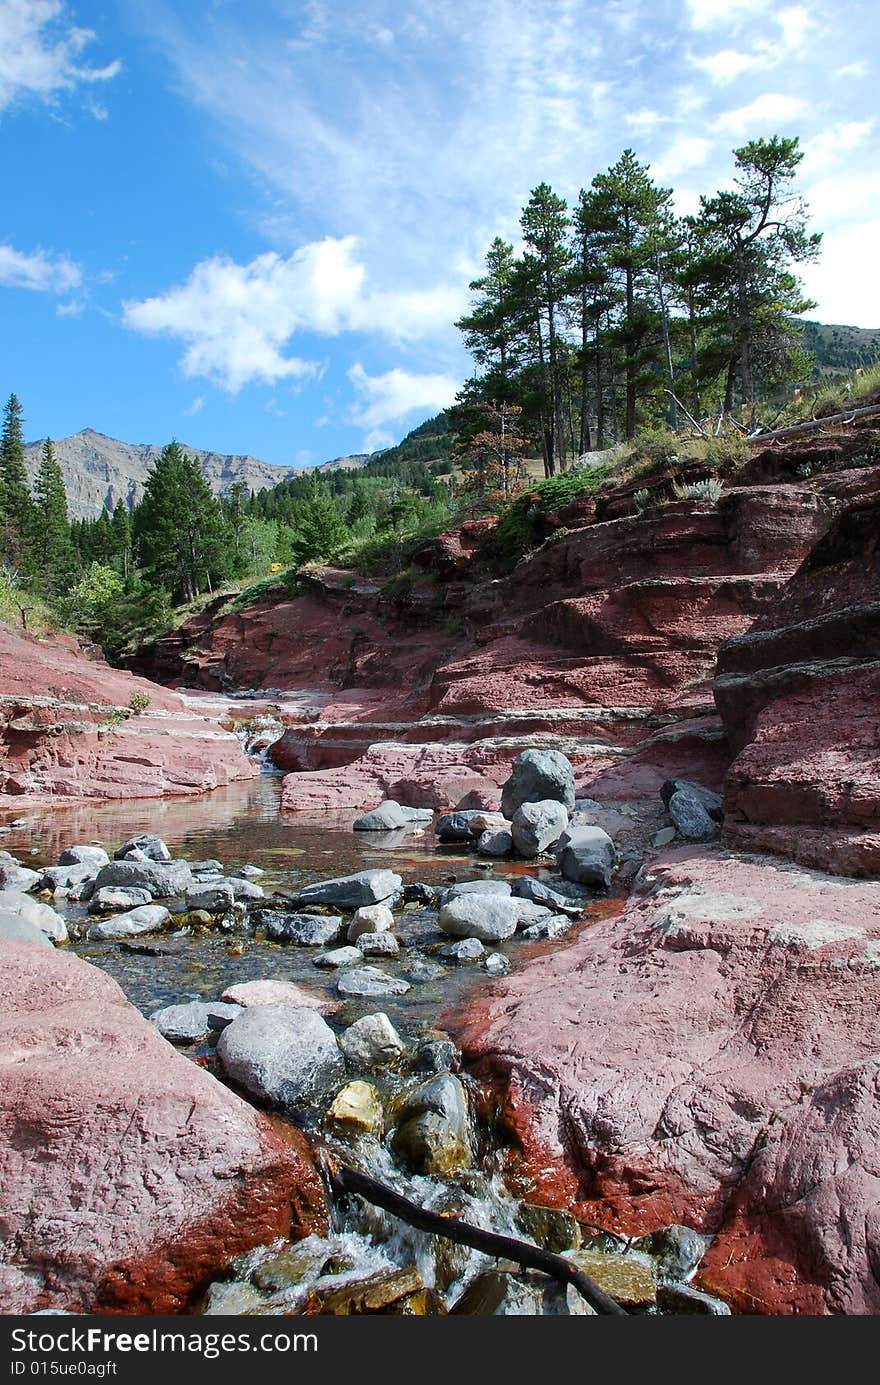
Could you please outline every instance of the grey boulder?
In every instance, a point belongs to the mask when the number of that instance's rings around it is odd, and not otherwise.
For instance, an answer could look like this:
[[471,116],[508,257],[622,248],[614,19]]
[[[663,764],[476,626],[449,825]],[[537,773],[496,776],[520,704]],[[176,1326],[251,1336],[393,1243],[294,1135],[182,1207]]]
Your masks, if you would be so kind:
[[514,848],[513,838],[510,832],[505,829],[498,830],[486,829],[479,837],[477,847],[479,854],[497,858],[505,857],[511,854]]
[[149,891],[139,888],[106,886],[92,891],[89,903],[89,913],[101,913],[127,911],[151,903],[152,897]]
[[535,857],[555,843],[569,825],[569,814],[564,804],[554,799],[545,799],[540,801],[523,803],[516,809],[511,822],[511,833],[515,849],[522,857]]
[[337,993],[344,997],[363,997],[378,998],[405,994],[410,988],[409,982],[391,976],[377,968],[367,966],[346,968],[342,971],[336,986]]
[[528,750],[523,752],[514,760],[511,775],[502,788],[502,811],[507,819],[512,819],[515,812],[522,804],[552,800],[562,803],[569,812],[573,811],[575,800],[574,774],[570,762],[561,752],[550,750]]
[[387,1015],[381,1012],[366,1015],[348,1027],[339,1037],[339,1044],[347,1060],[352,1066],[370,1068],[394,1062],[405,1050],[405,1046]]
[[109,863],[109,856],[103,847],[86,844],[77,844],[66,849],[59,855],[58,864],[62,866],[69,865],[87,865],[92,866],[95,874],[105,865]]
[[374,809],[360,816],[353,824],[353,831],[389,831],[422,823],[429,823],[433,821],[433,812],[429,809],[415,809],[403,806],[394,800],[385,800]]
[[698,800],[712,819],[720,823],[723,818],[723,800],[719,794],[696,782],[677,778],[673,778],[665,781],[661,787],[660,795],[665,807],[669,808],[671,799],[676,792],[683,792]]
[[143,861],[116,859],[100,869],[94,886],[98,891],[105,886],[115,886],[132,887],[146,890],[155,898],[166,898],[184,894],[194,886],[194,880],[188,863],[182,860],[162,861],[147,859]]
[[317,882],[305,887],[301,892],[297,901],[300,906],[311,904],[323,904],[343,908],[357,909],[362,906],[383,902],[401,895],[403,887],[402,877],[396,873],[385,869],[372,869],[350,875]]
[[148,904],[91,925],[87,935],[90,940],[110,940],[134,936],[159,930],[167,923],[171,916],[169,910],[162,905]]
[[451,886],[442,888],[438,894],[438,902],[441,907],[458,898],[469,895],[490,895],[502,897],[509,897],[512,893],[510,884],[506,881],[495,879],[479,879],[459,882]]
[[38,929],[54,942],[63,942],[67,940],[68,934],[64,919],[51,907],[23,892],[5,888],[0,890],[0,910],[17,916]]
[[558,857],[559,867],[564,878],[578,884],[600,887],[606,889],[610,888],[611,876],[617,857],[612,838],[602,829],[595,826],[575,826],[564,834],[560,841]]
[[443,932],[454,936],[476,938],[483,942],[496,942],[512,936],[516,930],[519,919],[519,901],[497,894],[466,894],[453,899],[442,907],[438,916],[438,925]]
[[211,1030],[222,1026],[211,1021],[230,1022],[242,1013],[242,1006],[223,1002],[208,1002],[194,1001],[169,1006],[156,1011],[150,1016],[150,1020],[163,1036],[172,1043],[196,1043],[206,1038]]
[[0,940],[53,946],[51,938],[34,924],[12,910],[0,907]]
[[669,799],[668,810],[679,835],[685,839],[699,842],[710,840],[718,835],[720,825],[710,814],[701,801],[688,791],[678,789]]
[[157,834],[143,834],[131,838],[114,853],[114,859],[118,861],[126,859],[131,853],[136,852],[153,861],[160,862],[167,862],[171,860],[171,853],[165,842]]
[[265,928],[267,937],[272,941],[297,944],[301,946],[324,946],[339,940],[343,921],[341,916],[323,916],[298,913],[291,914],[273,911],[260,911],[256,920]]
[[250,1094],[264,1101],[283,1106],[293,1105],[309,1097],[341,1076],[344,1071],[344,1061],[334,1034],[323,1018],[313,1010],[282,1004],[249,1006],[222,1031],[217,1046],[217,1053],[226,1074]]
[[465,937],[440,949],[439,955],[457,962],[472,962],[482,960],[485,956],[485,947],[479,939],[474,937]]

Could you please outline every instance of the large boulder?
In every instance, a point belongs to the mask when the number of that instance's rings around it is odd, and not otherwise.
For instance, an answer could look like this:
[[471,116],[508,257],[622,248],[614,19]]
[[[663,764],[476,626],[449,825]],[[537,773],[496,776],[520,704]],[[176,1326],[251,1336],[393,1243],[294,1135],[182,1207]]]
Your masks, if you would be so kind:
[[320,904],[341,908],[357,909],[363,906],[395,900],[402,893],[403,883],[401,876],[389,870],[371,869],[345,876],[317,882],[307,886],[301,891],[297,902],[299,906]]
[[260,910],[255,917],[255,921],[266,930],[267,938],[275,942],[297,944],[301,946],[322,946],[339,940],[343,921],[341,915],[313,915],[301,913],[288,913],[272,910]]
[[545,800],[554,800],[564,805],[568,812],[574,811],[575,787],[572,767],[566,756],[560,752],[551,750],[528,750],[521,753],[514,761],[510,777],[503,786],[501,807],[505,817],[511,819],[518,808],[525,803],[535,803]]
[[376,967],[368,966],[349,966],[342,970],[336,986],[337,994],[346,998],[357,997],[377,999],[406,994],[410,989],[410,984],[401,978],[394,977]]
[[223,1030],[217,1045],[217,1053],[226,1074],[241,1087],[260,1100],[283,1107],[293,1107],[311,1098],[344,1072],[344,1063],[335,1035],[325,1021],[315,1010],[280,1004],[249,1006]]
[[164,927],[169,921],[171,916],[169,910],[163,905],[150,904],[141,906],[127,912],[118,914],[89,926],[87,937],[93,940],[109,940],[127,938],[157,931]]
[[164,1007],[152,1013],[149,1019],[164,1037],[172,1043],[189,1044],[199,1042],[207,1037],[212,1029],[218,1029],[231,1022],[241,1013],[241,1007],[231,1003],[193,1001]]
[[62,866],[83,865],[90,865],[94,870],[95,874],[105,865],[109,863],[109,857],[104,848],[90,844],[77,844],[63,850],[59,855],[58,864]]
[[560,839],[558,853],[559,868],[565,879],[577,884],[609,889],[611,881],[611,874],[618,858],[612,839],[604,830],[596,826],[573,826]]
[[130,887],[147,890],[154,898],[167,898],[185,894],[196,885],[188,863],[182,860],[160,861],[145,858],[144,860],[114,860],[100,870],[95,880],[95,889],[99,890],[106,886]]
[[547,850],[556,842],[569,825],[569,814],[563,803],[555,800],[543,800],[538,802],[527,802],[520,805],[516,810],[511,821],[511,833],[515,849],[520,855],[531,858]]
[[13,910],[0,907],[0,940],[54,946],[51,938],[34,924]]
[[443,1073],[411,1090],[405,1097],[397,1112],[397,1124],[392,1139],[392,1150],[416,1173],[446,1175],[469,1166],[472,1157],[467,1098],[461,1081],[451,1073]]
[[393,800],[385,800],[375,808],[357,818],[352,825],[354,831],[393,831],[401,828],[432,823],[434,814],[432,809],[420,809],[404,806]]
[[133,853],[138,853],[138,860],[144,857],[157,862],[168,862],[172,859],[170,850],[164,840],[155,834],[141,834],[127,840],[114,854],[114,860],[124,860]]
[[66,941],[68,936],[66,924],[63,918],[47,904],[17,890],[0,889],[0,909],[17,916],[37,928],[55,943]]
[[524,902],[499,894],[482,894],[470,893],[453,898],[441,908],[438,917],[438,926],[445,933],[458,937],[476,938],[483,942],[498,942],[515,934],[520,917],[520,905]]
[[5,1247],[0,1276],[0,1312],[11,1315],[62,1309],[78,1313],[176,1314],[190,1309],[195,1294],[236,1255],[278,1237],[320,1229],[324,1213],[320,1181],[294,1145],[281,1139],[263,1117],[204,1070],[175,1052],[105,973],[69,953],[9,941],[0,950],[0,1007],[4,1015],[5,1039],[0,1056],[0,1211]]

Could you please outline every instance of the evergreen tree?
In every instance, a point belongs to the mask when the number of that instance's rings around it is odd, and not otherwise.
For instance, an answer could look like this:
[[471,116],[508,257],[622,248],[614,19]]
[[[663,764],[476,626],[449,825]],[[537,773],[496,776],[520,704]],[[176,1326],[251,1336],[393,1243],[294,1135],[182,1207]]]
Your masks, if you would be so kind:
[[798,139],[775,136],[771,140],[759,139],[733,151],[738,171],[734,191],[722,191],[710,199],[701,199],[700,234],[704,247],[703,276],[726,308],[721,317],[728,358],[724,405],[728,411],[733,405],[737,384],[741,404],[751,410],[760,385],[771,388],[803,368],[798,348],[801,329],[792,319],[815,305],[804,296],[790,266],[817,259],[822,236],[807,233],[807,209],[803,199],[790,193],[790,185],[803,156]]
[[143,498],[135,512],[134,524],[140,558],[152,583],[168,588],[177,600],[189,602],[224,573],[226,566],[223,523],[220,508],[202,474],[197,461],[183,452],[177,441],[172,441],[161,452],[147,478]]
[[636,427],[636,406],[641,386],[648,384],[645,370],[660,363],[665,305],[662,296],[662,253],[671,235],[671,190],[655,186],[645,165],[639,163],[631,149],[627,149],[613,167],[593,179],[592,217],[601,239],[602,250],[610,275],[619,284],[621,303],[618,311],[616,337],[622,352],[625,384],[624,430],[627,440],[633,437]]
[[567,204],[553,192],[548,184],[542,183],[534,189],[521,217],[521,225],[527,251],[522,265],[533,286],[535,342],[546,394],[545,437],[545,469],[548,475],[565,466],[566,452],[563,419],[563,352],[560,338],[572,254],[567,239],[571,223],[567,213]]
[[19,569],[26,569],[31,563],[29,548],[33,530],[33,508],[26,471],[22,425],[23,410],[14,392],[5,406],[3,428],[0,437],[0,540],[5,558]]
[[333,557],[336,552],[349,538],[348,530],[332,497],[318,479],[314,478],[311,483],[311,492],[297,507],[294,525],[294,545],[299,565],[310,561],[325,561]]
[[49,594],[57,594],[66,590],[76,566],[67,511],[67,502],[63,476],[55,455],[51,439],[47,438],[44,442],[39,466],[34,485],[32,554],[34,567],[39,585]]
[[110,525],[112,534],[113,553],[114,559],[125,582],[127,582],[131,573],[132,553],[132,527],[128,507],[121,498],[115,505]]

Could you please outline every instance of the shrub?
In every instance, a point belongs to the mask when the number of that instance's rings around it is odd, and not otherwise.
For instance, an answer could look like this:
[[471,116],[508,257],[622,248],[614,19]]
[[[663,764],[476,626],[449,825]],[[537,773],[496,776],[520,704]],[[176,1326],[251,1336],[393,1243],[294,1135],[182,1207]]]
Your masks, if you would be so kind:
[[677,482],[673,482],[673,494],[676,499],[688,499],[705,501],[710,503],[716,504],[722,492],[722,483],[716,478],[712,477],[695,482],[681,485]]
[[638,511],[641,512],[648,506],[651,498],[651,492],[646,488],[641,488],[634,493],[633,498],[635,504]]
[[113,728],[118,726],[126,720],[126,711],[118,707],[114,707],[103,717],[100,724],[109,728]]
[[151,695],[141,690],[137,690],[131,693],[128,704],[130,710],[136,715],[142,715],[151,704]]

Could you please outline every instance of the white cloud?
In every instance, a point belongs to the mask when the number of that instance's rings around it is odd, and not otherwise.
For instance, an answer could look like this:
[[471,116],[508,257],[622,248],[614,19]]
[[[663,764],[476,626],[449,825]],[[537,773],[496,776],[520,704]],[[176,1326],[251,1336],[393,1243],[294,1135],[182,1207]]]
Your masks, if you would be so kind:
[[82,281],[81,268],[65,256],[50,254],[41,250],[28,254],[20,252],[8,244],[0,246],[0,285],[62,294],[78,287]]
[[763,9],[767,0],[687,0],[687,6],[693,27],[697,29],[713,29],[736,20],[746,12]]
[[824,322],[880,328],[880,278],[870,272],[880,240],[880,217],[874,220],[828,232],[823,240],[823,255],[818,264],[803,266],[800,273],[808,295],[817,301],[820,311],[810,313],[811,317],[820,316]]
[[681,135],[672,142],[651,165],[652,174],[663,181],[673,178],[686,170],[704,165],[712,149],[712,142],[700,136]]
[[194,416],[202,410],[206,402],[206,397],[203,395],[199,395],[194,398],[192,402],[187,408],[183,410],[184,414],[188,416]]
[[862,121],[850,121],[840,122],[824,129],[803,144],[804,157],[800,167],[801,175],[808,178],[848,164],[853,152],[866,142],[874,129],[875,120],[870,119]]
[[439,327],[446,327],[466,301],[460,288],[439,285],[425,290],[386,290],[367,288],[365,265],[358,259],[356,238],[326,239],[303,246],[287,258],[270,251],[243,265],[221,256],[197,263],[186,282],[161,295],[123,305],[123,320],[128,327],[146,334],[175,337],[187,343],[182,362],[185,375],[204,377],[235,393],[252,380],[272,384],[283,379],[295,380],[321,373],[317,363],[286,354],[286,346],[298,331],[333,337],[351,331],[380,335],[394,342],[415,341]]
[[[0,112],[22,96],[31,95],[50,101],[60,92],[71,90],[80,85],[107,81],[116,76],[121,66],[117,60],[100,67],[84,66],[77,61],[80,54],[95,38],[93,31],[73,25],[62,0],[2,0],[0,7]],[[106,113],[96,104],[93,111],[102,119]]]
[[706,72],[712,82],[717,85],[723,85],[735,80],[745,72],[766,67],[769,59],[765,53],[750,53],[728,48],[704,57],[691,56],[691,60],[695,66]]
[[781,10],[774,17],[782,29],[782,42],[788,50],[803,48],[808,33],[815,27],[815,22],[807,9],[801,6],[791,6]]
[[388,445],[394,438],[387,431],[387,425],[401,422],[414,413],[436,413],[452,403],[461,382],[448,374],[418,374],[399,368],[371,377],[360,363],[356,363],[347,373],[360,399],[352,411],[352,420],[368,430],[365,446],[365,451]]
[[646,133],[668,120],[668,117],[655,110],[649,109],[643,109],[626,114],[625,118],[628,125],[639,133]]
[[782,93],[763,93],[748,105],[720,114],[715,124],[718,129],[739,135],[760,127],[759,133],[766,134],[770,126],[775,127],[770,133],[777,133],[779,123],[793,120],[804,112],[808,103],[802,98]]

